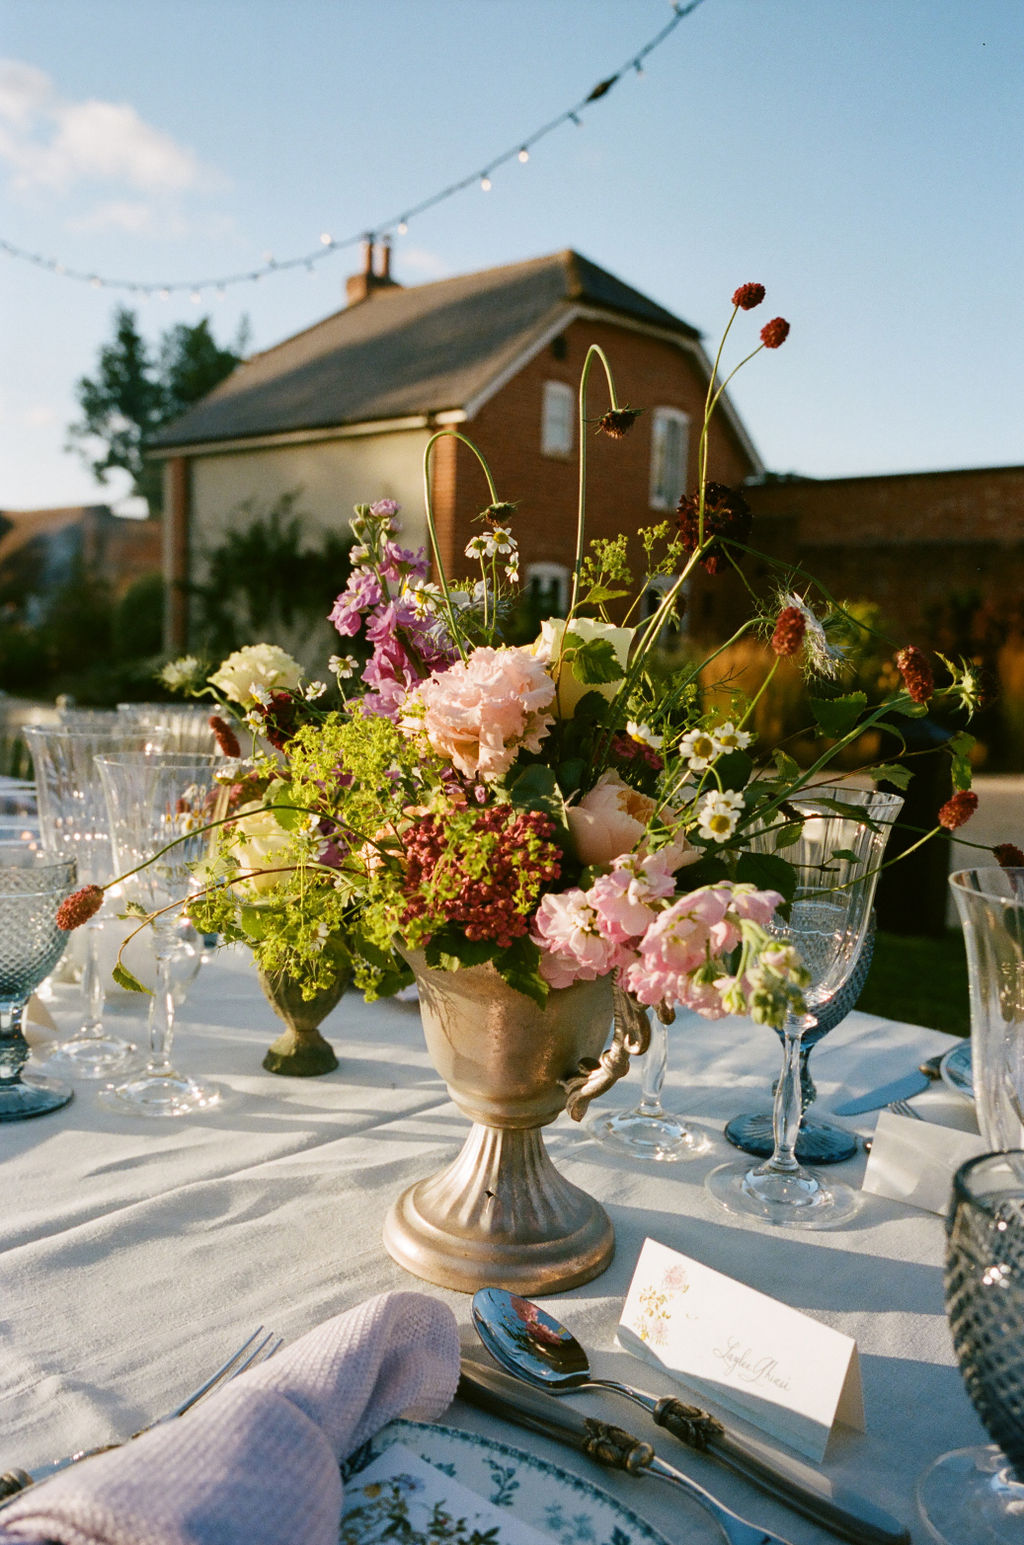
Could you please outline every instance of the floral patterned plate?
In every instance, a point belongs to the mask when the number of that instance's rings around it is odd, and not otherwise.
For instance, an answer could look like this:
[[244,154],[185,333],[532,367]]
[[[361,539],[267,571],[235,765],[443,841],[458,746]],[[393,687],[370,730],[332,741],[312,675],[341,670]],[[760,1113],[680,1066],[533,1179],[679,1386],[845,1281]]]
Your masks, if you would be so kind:
[[[667,1545],[662,1535],[609,1494],[556,1465],[498,1441],[465,1431],[399,1419],[393,1422],[362,1447],[342,1466],[345,1480],[353,1479],[393,1443],[401,1444],[493,1505],[543,1534],[555,1545]],[[342,1539],[347,1538],[343,1519]],[[674,1545],[686,1545],[680,1538]]]
[[943,1081],[958,1094],[973,1100],[974,1096],[972,1068],[971,1043],[968,1038],[949,1051],[944,1057],[940,1065],[940,1074]]

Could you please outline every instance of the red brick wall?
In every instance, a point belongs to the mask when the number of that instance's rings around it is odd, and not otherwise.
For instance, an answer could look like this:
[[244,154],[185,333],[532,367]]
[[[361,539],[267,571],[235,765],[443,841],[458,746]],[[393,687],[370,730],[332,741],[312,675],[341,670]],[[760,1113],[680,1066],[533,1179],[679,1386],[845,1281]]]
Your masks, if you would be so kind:
[[[563,332],[565,351],[547,345],[462,428],[489,461],[499,498],[519,505],[515,526],[523,566],[542,561],[572,566],[576,537],[578,473],[578,448],[565,460],[540,453],[543,383],[556,380],[577,388],[588,347],[594,343],[604,348],[614,377],[619,403],[647,410],[625,438],[615,441],[590,429],[587,438],[587,537],[609,537],[660,521],[667,514],[649,507],[652,409],[672,406],[691,416],[688,487],[678,492],[693,492],[706,384],[693,357],[680,347],[612,323],[579,320]],[[453,495],[450,464],[438,462],[434,478],[445,562],[453,575],[468,573],[469,565],[463,555],[466,542],[478,528],[471,520],[488,502],[487,482],[468,449],[459,446]],[[753,470],[746,452],[719,414],[713,430],[710,475],[725,483],[740,484]],[[588,378],[587,417],[595,421],[610,405],[602,367],[595,359]]]

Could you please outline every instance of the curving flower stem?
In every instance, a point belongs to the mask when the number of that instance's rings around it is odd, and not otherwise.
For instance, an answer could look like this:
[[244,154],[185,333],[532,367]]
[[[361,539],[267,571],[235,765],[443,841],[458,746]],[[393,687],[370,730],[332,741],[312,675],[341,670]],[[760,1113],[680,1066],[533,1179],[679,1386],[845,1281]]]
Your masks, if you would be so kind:
[[584,548],[586,497],[586,396],[588,379],[594,360],[599,360],[604,372],[608,387],[612,411],[619,411],[613,376],[606,355],[600,346],[591,343],[588,349],[581,372],[578,394],[578,410],[579,462],[576,548],[574,560],[572,588],[567,618],[571,619],[577,608]]
[[455,430],[441,430],[431,436],[424,450],[423,464],[424,502],[431,552],[441,588],[449,631],[463,661],[468,657],[457,623],[448,580],[441,555],[437,536],[430,480],[430,465],[433,449],[437,442],[444,438],[452,438],[466,446],[475,456],[483,471],[488,485],[491,504],[497,503],[497,495],[493,478],[486,460],[480,451],[470,439]]

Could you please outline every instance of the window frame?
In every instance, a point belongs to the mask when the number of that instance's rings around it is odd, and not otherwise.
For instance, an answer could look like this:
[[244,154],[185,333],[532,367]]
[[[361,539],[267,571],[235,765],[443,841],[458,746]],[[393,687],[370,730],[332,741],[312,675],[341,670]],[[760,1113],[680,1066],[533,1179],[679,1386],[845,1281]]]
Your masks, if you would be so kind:
[[[664,511],[675,509],[679,498],[685,492],[689,455],[689,441],[691,418],[685,411],[671,406],[661,406],[654,409],[651,416],[651,448],[649,490],[649,506],[653,509]],[[676,492],[665,492],[665,484],[669,481],[660,464],[664,461],[664,454],[659,445],[659,435],[670,425],[680,428],[680,465]]]
[[[573,455],[575,434],[575,390],[567,383],[556,380],[548,380],[543,383],[541,414],[541,455],[565,460]],[[551,433],[554,416],[553,410],[556,401],[558,405],[559,425],[565,432],[559,436],[556,444]]]

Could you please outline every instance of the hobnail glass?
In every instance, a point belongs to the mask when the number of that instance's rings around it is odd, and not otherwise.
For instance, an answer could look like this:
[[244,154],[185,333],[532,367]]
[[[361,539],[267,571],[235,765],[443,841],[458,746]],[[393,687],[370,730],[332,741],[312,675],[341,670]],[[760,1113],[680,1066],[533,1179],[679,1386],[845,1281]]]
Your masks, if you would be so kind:
[[994,1443],[954,1451],[937,1460],[918,1480],[918,1508],[930,1539],[944,1545],[1019,1545],[1024,1536],[1024,1150],[979,1155],[962,1166],[955,1175],[947,1229],[945,1300],[957,1360],[971,1401]]
[[57,926],[56,915],[60,903],[74,890],[76,876],[75,861],[44,854],[20,841],[0,842],[0,1122],[23,1119],[61,1108],[73,1097],[71,1088],[26,1066],[30,1054],[23,1030],[24,1011],[32,993],[51,972],[67,946],[68,934]]

